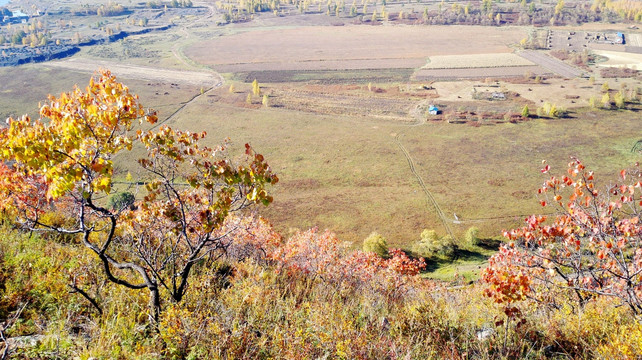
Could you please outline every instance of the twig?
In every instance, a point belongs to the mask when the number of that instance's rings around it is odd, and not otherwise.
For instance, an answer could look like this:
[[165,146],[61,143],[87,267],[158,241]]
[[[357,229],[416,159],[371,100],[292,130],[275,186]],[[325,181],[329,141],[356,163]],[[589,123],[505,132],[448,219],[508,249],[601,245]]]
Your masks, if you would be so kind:
[[9,345],[4,335],[4,329],[0,329],[0,339],[3,343],[4,341],[5,346],[0,356],[0,360],[4,360],[7,356],[8,355]]
[[9,319],[8,319],[4,326],[0,330],[0,340],[5,343],[5,347],[2,352],[0,356],[0,360],[4,360],[8,356],[9,352],[9,345],[7,340],[4,335],[4,331],[12,327],[28,304],[27,302]]
[[85,291],[78,287],[74,284],[68,284],[68,286],[74,291],[70,291],[73,293],[74,292],[78,293],[88,300],[94,307],[99,313],[102,317],[103,314],[103,310],[102,309],[94,298],[93,298],[87,293]]

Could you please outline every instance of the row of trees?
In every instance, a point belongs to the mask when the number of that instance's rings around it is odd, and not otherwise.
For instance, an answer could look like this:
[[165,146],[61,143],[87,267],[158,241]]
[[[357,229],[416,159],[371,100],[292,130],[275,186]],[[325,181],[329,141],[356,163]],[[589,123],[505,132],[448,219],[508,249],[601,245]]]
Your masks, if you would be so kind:
[[158,1],[150,1],[146,2],[146,7],[151,9],[170,8],[188,8],[193,7],[193,2],[190,0],[172,0],[168,2]]
[[[463,243],[458,244],[450,235],[443,236],[439,236],[435,230],[424,229],[420,235],[420,239],[411,245],[410,249],[413,255],[418,258],[435,258],[452,259],[458,246],[473,247],[480,245],[479,229],[475,227],[471,227],[464,233]],[[387,241],[383,236],[376,232],[372,232],[363,242],[362,249],[366,252],[372,252],[383,258],[388,258],[390,254]]]
[[[596,109],[600,108],[609,109],[624,109],[627,105],[627,103],[635,103],[639,102],[639,89],[629,88],[624,82],[619,91],[615,92],[611,89],[608,82],[604,81],[600,87],[602,95],[598,96],[591,96],[588,101],[591,109]],[[588,80],[592,83],[596,80],[592,77]]]
[[594,0],[591,10],[594,12],[603,12],[611,14],[615,14],[622,19],[631,21],[642,22],[642,5],[639,1],[625,0]]
[[21,30],[18,30],[9,37],[0,34],[0,45],[8,44],[15,45],[22,45],[34,47],[47,45],[49,41],[49,34],[44,32],[38,32],[27,34]]
[[118,16],[124,14],[127,10],[123,5],[114,3],[108,3],[107,5],[103,5],[99,6],[96,10],[96,15],[99,16],[103,16],[107,17],[114,16]]
[[[522,1],[517,4],[504,4],[500,1],[483,0],[477,7],[475,3],[440,3],[437,10],[429,10],[426,6],[421,17],[422,23],[436,25],[461,24],[498,25],[505,23],[515,23],[521,25],[552,25],[575,24],[605,20],[609,21],[624,20],[640,21],[640,16],[639,4],[629,1],[614,1],[596,0],[594,4],[574,3],[568,7],[563,0],[559,0],[555,5],[540,4],[530,1]],[[362,0],[360,4],[354,2],[348,7],[344,1],[331,0],[326,2],[317,1],[315,7],[311,6],[310,0],[291,0],[286,3],[293,5],[303,14],[312,11],[338,17],[342,14],[349,17],[364,16],[370,16],[372,21],[381,20],[389,20],[389,11],[385,10],[386,0],[382,1],[383,11],[378,11],[376,7],[377,1],[373,2],[374,8],[369,10],[369,1]],[[218,6],[226,11],[226,22],[234,21],[242,14],[252,14],[257,12],[272,11],[276,14],[281,14],[282,4],[277,0],[240,0],[229,2],[219,2]],[[417,19],[414,10],[400,11],[394,19]],[[515,0],[506,3],[517,3]]]

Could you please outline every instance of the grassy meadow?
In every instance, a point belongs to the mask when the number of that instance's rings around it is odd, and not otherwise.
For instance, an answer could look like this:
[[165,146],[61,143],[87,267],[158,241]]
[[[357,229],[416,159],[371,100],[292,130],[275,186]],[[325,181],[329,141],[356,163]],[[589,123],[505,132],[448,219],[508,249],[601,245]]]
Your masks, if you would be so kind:
[[[179,129],[208,132],[210,145],[215,145],[229,137],[232,141],[231,155],[239,151],[247,141],[264,155],[282,180],[274,190],[274,205],[260,211],[283,233],[312,228],[329,229],[356,248],[373,231],[381,232],[391,246],[410,249],[423,229],[434,229],[442,236],[448,233],[423,192],[395,140],[397,136],[416,164],[417,171],[436,200],[459,241],[469,227],[478,227],[485,238],[496,238],[504,229],[520,226],[525,215],[551,211],[541,208],[535,194],[545,177],[540,173],[541,161],[546,159],[553,169],[563,170],[570,156],[578,156],[606,179],[637,160],[637,154],[629,152],[636,141],[637,115],[634,111],[595,111],[581,110],[564,119],[534,119],[520,123],[489,124],[478,127],[430,121],[420,124],[410,117],[405,121],[397,121],[375,116],[342,116],[261,106],[258,97],[251,106],[244,103],[245,96],[250,91],[249,84],[235,82],[235,93],[231,94],[226,85],[198,97],[200,87],[186,85],[174,86],[169,82],[150,82],[123,78],[132,91],[140,95],[144,105],[158,110],[162,121],[193,96],[197,98],[166,124]],[[57,89],[70,89],[75,83],[84,88],[89,74],[31,65],[23,67],[19,77],[4,68],[1,76],[12,86],[1,99],[6,115],[37,112],[35,105]],[[128,171],[137,176],[136,160],[142,155],[139,149],[116,160],[121,180]],[[396,95],[374,94],[360,89],[355,95],[369,102],[394,101]],[[338,101],[329,96],[312,97],[311,110],[331,107]],[[478,266],[488,254],[481,249],[471,249],[484,257],[463,255],[461,266]],[[263,84],[263,92],[270,93],[290,85]],[[395,87],[378,82],[373,86]]]
[[[545,178],[540,172],[541,161],[546,160],[555,169],[563,171],[570,156],[580,157],[601,175],[610,175],[636,161],[637,155],[629,151],[637,139],[635,133],[638,123],[635,112],[584,111],[566,119],[537,119],[517,124],[498,124],[473,127],[465,124],[429,123],[416,126],[360,117],[337,117],[263,107],[251,109],[227,104],[216,99],[231,96],[225,88],[199,100],[179,114],[170,125],[195,131],[206,130],[214,143],[230,136],[237,147],[248,141],[263,153],[283,180],[275,190],[275,204],[265,213],[280,229],[317,227],[334,230],[345,240],[358,243],[374,230],[381,233],[395,246],[408,247],[424,228],[434,229],[445,235],[438,218],[421,192],[405,158],[394,141],[397,133],[417,165],[419,173],[447,216],[454,220],[453,213],[457,214],[462,223],[452,225],[460,235],[470,226],[478,226],[487,237],[497,236],[502,229],[520,225],[524,215],[543,211],[534,194]],[[216,116],[201,116],[216,107]]]

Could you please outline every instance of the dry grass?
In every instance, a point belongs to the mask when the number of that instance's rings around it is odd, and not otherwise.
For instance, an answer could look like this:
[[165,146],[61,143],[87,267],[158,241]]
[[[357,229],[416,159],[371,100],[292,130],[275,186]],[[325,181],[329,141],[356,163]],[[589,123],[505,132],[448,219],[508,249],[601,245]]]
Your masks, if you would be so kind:
[[[501,229],[521,225],[521,216],[540,210],[533,193],[542,180],[538,170],[541,160],[545,159],[561,169],[570,155],[575,155],[605,174],[610,174],[636,160],[629,151],[636,138],[637,128],[636,113],[620,112],[583,113],[569,120],[536,120],[525,123],[475,127],[437,122],[411,127],[412,121],[400,121],[405,107],[425,100],[394,92],[395,87],[373,84],[373,88],[384,88],[382,93],[369,92],[361,86],[303,86],[298,88],[288,85],[264,84],[263,92],[288,95],[271,99],[276,106],[284,99],[296,97],[297,91],[308,94],[305,107],[300,103],[295,111],[284,107],[264,108],[257,105],[246,109],[245,98],[250,85],[236,84],[237,94],[229,94],[227,86],[198,98],[168,124],[177,128],[208,132],[211,145],[231,136],[237,150],[247,141],[265,156],[283,180],[275,189],[275,203],[263,212],[282,230],[317,226],[334,230],[344,239],[358,244],[374,230],[383,234],[391,245],[408,247],[424,228],[433,228],[443,234],[442,225],[423,195],[394,139],[394,135],[402,134],[401,141],[416,162],[420,174],[448,217],[455,213],[465,222],[453,226],[460,235],[470,226],[481,227],[483,236],[496,236]],[[85,84],[89,74],[35,66],[21,67],[20,76],[3,69],[0,78],[11,89],[1,97],[3,111],[21,114],[51,93],[70,88],[74,83]],[[144,105],[160,109],[161,118],[168,116],[183,102],[199,92],[198,88],[121,79],[142,98]],[[455,98],[473,83],[462,83],[465,87],[449,89],[446,85],[435,84],[438,91]],[[119,170],[134,170],[138,153],[119,159]],[[340,113],[358,103],[368,104],[370,111],[349,115]],[[564,89],[555,84],[543,85],[541,91],[554,95],[554,90],[569,92],[569,82]],[[397,120],[386,118],[379,108],[400,109]],[[506,84],[509,90],[523,85]]]
[[606,62],[599,63],[598,66],[603,67],[625,67],[634,69],[638,70],[642,69],[642,54],[628,53],[611,51],[599,50],[595,50],[594,53],[608,58]]
[[[46,100],[48,94],[59,95],[63,91],[71,91],[76,84],[83,90],[87,85],[90,77],[97,69],[73,70],[47,67],[45,64],[21,65],[18,72],[15,68],[0,68],[0,81],[3,85],[0,95],[0,117],[3,121],[6,117],[27,114],[37,117],[38,113],[38,103]],[[128,85],[131,91],[139,95],[144,105],[159,110],[159,116],[161,120],[172,114],[181,104],[200,93],[200,86],[174,83],[171,79],[160,81],[150,81],[138,80],[119,75],[118,79]]]
[[185,71],[165,69],[147,66],[129,65],[118,62],[99,60],[94,60],[79,58],[72,58],[66,60],[49,62],[42,64],[45,66],[54,67],[90,73],[94,72],[101,68],[108,69],[115,75],[120,78],[148,81],[177,83],[208,88],[217,83],[220,79],[211,72]]
[[[636,134],[637,124],[635,113],[583,113],[576,118],[559,120],[535,120],[520,124],[505,124],[478,128],[441,122],[415,126],[383,120],[372,116],[337,116],[278,108],[245,108],[243,95],[237,104],[225,99],[249,92],[237,83],[237,94],[229,94],[225,88],[197,101],[175,118],[170,125],[184,129],[209,132],[212,144],[230,136],[238,149],[247,141],[265,156],[283,181],[275,188],[275,203],[264,211],[279,229],[319,227],[335,230],[342,239],[355,242],[355,247],[374,230],[383,234],[391,245],[407,247],[418,238],[422,228],[433,228],[444,234],[440,221],[423,195],[402,154],[394,142],[394,134],[402,133],[401,141],[415,160],[420,174],[448,217],[455,213],[464,221],[459,225],[453,225],[459,235],[472,225],[481,228],[483,236],[496,236],[502,229],[521,225],[523,216],[541,210],[533,194],[543,180],[539,171],[541,160],[548,159],[552,166],[562,169],[570,155],[578,156],[604,174],[613,174],[636,159],[629,151],[637,138],[621,134]],[[317,97],[307,105],[312,109],[331,108],[337,104],[331,98]],[[277,85],[268,85],[263,90],[267,92],[275,89]]]

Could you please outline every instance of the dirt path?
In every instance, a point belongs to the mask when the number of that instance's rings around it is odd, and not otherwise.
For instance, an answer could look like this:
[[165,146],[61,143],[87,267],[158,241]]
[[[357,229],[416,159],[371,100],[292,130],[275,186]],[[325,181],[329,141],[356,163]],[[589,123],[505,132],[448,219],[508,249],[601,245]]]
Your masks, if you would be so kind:
[[152,129],[172,119],[187,106],[197,100],[198,98],[223,85],[224,80],[220,74],[213,72],[189,71],[174,70],[146,67],[134,65],[124,65],[120,63],[76,58],[73,58],[68,60],[44,63],[45,66],[64,68],[72,70],[89,72],[93,73],[100,68],[110,69],[111,72],[121,78],[137,79],[141,80],[186,83],[203,87],[203,91],[197,94],[189,100],[181,104],[178,109],[163,120],[159,121]]
[[401,134],[397,134],[394,139],[396,143],[406,158],[408,162],[410,169],[412,173],[417,179],[421,188],[429,202],[431,203],[434,208],[436,213],[443,225],[447,232],[453,240],[456,240],[454,233],[450,225],[451,220],[447,218],[432,194],[428,189],[425,184],[422,178],[418,173],[416,169],[414,161],[407,150],[403,145],[400,140]]
[[544,68],[566,78],[573,78],[581,76],[583,72],[578,69],[559,60],[545,54],[541,52],[530,50],[526,50],[516,53],[520,56],[539,65]]
[[[172,46],[171,50],[174,57],[187,67],[194,67],[194,65],[190,64],[180,49],[181,43],[177,42]],[[179,29],[179,31],[185,35],[185,38],[189,38],[190,34],[183,28]]]
[[[172,46],[171,50],[174,57],[178,59],[181,63],[189,68],[197,68],[204,69],[206,67],[197,65],[194,61],[185,56],[181,47],[185,45],[185,40],[189,39],[191,36],[190,32],[186,30],[204,21],[211,19],[216,11],[213,5],[206,2],[198,1],[194,3],[199,6],[207,7],[209,11],[207,15],[199,18],[188,26],[181,27],[178,31],[184,35],[183,41],[177,42]],[[210,72],[212,71],[208,69]],[[221,76],[217,74],[219,77]]]
[[409,112],[409,116],[415,119],[416,119],[416,123],[412,126],[416,126],[420,125],[425,124],[426,120],[425,115],[424,117],[424,112],[428,106],[432,99],[424,99],[417,103]]

